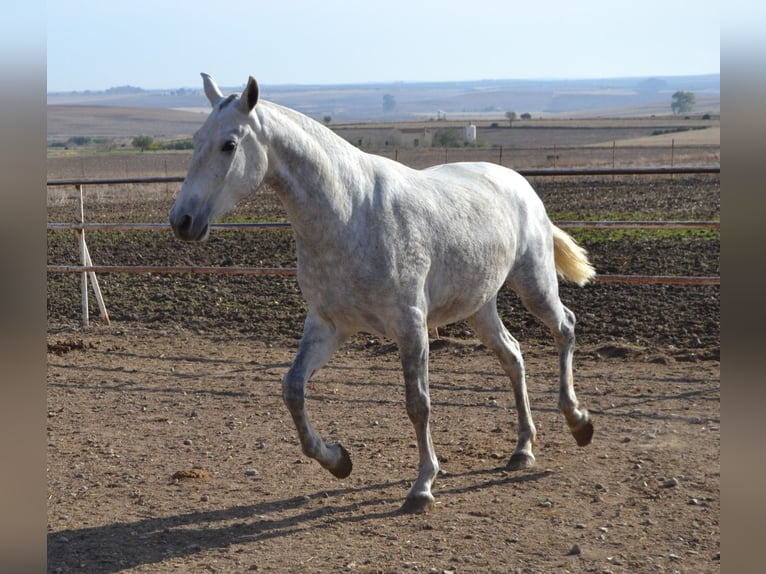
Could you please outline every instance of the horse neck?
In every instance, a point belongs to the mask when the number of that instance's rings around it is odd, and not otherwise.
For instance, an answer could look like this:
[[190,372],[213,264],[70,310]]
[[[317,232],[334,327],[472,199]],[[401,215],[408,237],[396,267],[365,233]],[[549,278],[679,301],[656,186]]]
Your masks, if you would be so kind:
[[365,155],[323,125],[297,112],[269,103],[261,108],[261,122],[269,151],[269,170],[267,182],[275,188],[298,235],[309,234],[311,224],[324,227],[335,222],[343,222],[348,220],[354,199],[353,195],[363,189],[363,180],[368,179],[369,170]]

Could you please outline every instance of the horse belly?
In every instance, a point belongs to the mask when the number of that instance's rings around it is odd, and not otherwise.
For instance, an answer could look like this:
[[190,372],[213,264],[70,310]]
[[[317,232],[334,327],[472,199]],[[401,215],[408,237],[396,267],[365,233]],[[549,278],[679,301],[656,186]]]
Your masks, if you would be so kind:
[[352,273],[345,273],[337,266],[332,273],[307,273],[299,268],[299,284],[310,311],[335,326],[338,330],[349,334],[362,331],[384,336],[391,336],[387,327],[394,306],[401,305],[401,300],[394,296],[390,285],[363,280],[358,277],[352,277]]
[[467,318],[474,314],[495,296],[507,278],[508,268],[504,265],[491,269],[470,269],[458,274],[452,273],[435,273],[430,276],[427,288],[428,296],[428,327],[443,325],[456,322]]

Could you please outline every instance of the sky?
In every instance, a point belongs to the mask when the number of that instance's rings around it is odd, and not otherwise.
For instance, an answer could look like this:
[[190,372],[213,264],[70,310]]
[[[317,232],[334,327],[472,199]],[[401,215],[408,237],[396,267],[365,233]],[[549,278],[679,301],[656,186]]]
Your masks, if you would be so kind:
[[221,2],[189,0],[48,0],[46,18],[47,48],[47,91],[83,91],[130,85],[150,90],[200,86],[199,72],[210,73],[221,86],[241,86],[251,74],[263,85],[455,81],[490,79],[568,79],[710,74],[720,72],[720,0],[697,0],[693,3],[663,0],[545,0],[537,3],[502,0],[228,0]]

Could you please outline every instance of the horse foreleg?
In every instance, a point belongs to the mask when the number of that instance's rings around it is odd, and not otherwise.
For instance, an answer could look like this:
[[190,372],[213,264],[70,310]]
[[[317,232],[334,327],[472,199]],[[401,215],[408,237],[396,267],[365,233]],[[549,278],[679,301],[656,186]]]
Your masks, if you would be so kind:
[[312,375],[328,361],[342,340],[334,327],[309,314],[305,322],[303,335],[296,357],[282,382],[283,397],[298,432],[303,454],[318,461],[320,465],[339,478],[346,478],[352,472],[352,463],[348,451],[339,444],[328,444],[316,431],[311,423],[305,404],[305,385]]
[[439,468],[432,442],[429,425],[430,411],[430,402],[428,382],[428,332],[424,322],[417,321],[414,328],[398,338],[399,347],[405,382],[407,413],[414,427],[418,448],[419,459],[418,476],[407,496],[402,511],[409,513],[425,513],[433,507],[434,501],[431,489]]

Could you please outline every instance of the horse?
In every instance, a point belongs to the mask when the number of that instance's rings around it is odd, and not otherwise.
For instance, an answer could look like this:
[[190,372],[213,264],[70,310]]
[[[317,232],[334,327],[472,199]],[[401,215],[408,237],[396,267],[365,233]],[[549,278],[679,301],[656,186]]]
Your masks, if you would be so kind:
[[297,354],[282,381],[282,397],[298,431],[302,452],[340,479],[352,473],[351,455],[340,443],[328,443],[312,426],[304,399],[307,381],[353,333],[364,332],[392,339],[397,344],[405,385],[406,412],[414,427],[419,457],[418,474],[400,510],[407,513],[428,512],[434,505],[432,488],[439,470],[429,425],[431,408],[428,382],[429,330],[465,319],[483,344],[494,352],[511,382],[519,419],[517,443],[507,466],[514,471],[535,465],[532,447],[536,434],[527,395],[524,364],[518,341],[507,331],[497,312],[497,292],[505,284],[515,291],[527,309],[550,329],[558,349],[560,376],[558,405],[578,445],[589,445],[594,431],[590,414],[578,404],[572,383],[576,316],[559,300],[559,277],[582,286],[596,275],[584,249],[550,221],[542,202],[526,179],[511,169],[485,162],[452,163],[416,170],[392,160],[363,152],[320,123],[292,109],[259,99],[259,85],[251,75],[242,93],[224,96],[212,77],[203,73],[203,88],[213,109],[194,136],[194,151],[185,180],[168,216],[176,238],[200,242],[209,236],[210,223],[234,207],[239,200],[267,185],[275,190],[291,222],[297,253],[297,279],[308,309]]

